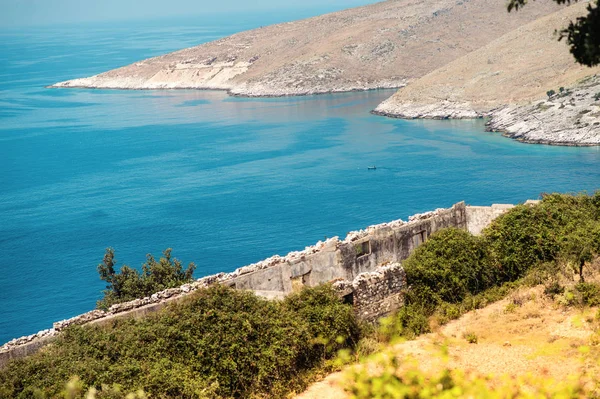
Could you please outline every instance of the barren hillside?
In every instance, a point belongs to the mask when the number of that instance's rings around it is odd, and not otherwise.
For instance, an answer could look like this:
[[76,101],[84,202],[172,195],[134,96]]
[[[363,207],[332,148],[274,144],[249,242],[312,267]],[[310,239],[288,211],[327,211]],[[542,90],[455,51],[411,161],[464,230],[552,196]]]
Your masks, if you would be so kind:
[[600,72],[600,67],[590,68],[576,64],[565,41],[558,42],[555,31],[566,26],[568,22],[585,13],[586,3],[578,3],[535,21],[510,32],[481,48],[454,61],[430,73],[402,88],[393,96],[377,107],[376,113],[405,118],[470,118],[483,116],[493,109],[509,104],[514,105],[526,104],[536,100],[543,100],[548,90],[570,86],[583,77]]
[[304,20],[270,26],[236,34],[213,42],[135,63],[128,66],[87,78],[58,83],[55,87],[75,87],[141,89],[175,88],[226,89],[235,94],[252,96],[293,95],[395,87],[399,87],[479,48],[508,32],[559,9],[553,2],[534,2],[520,12],[507,14],[504,1],[476,0],[389,0],[379,3],[329,14]]

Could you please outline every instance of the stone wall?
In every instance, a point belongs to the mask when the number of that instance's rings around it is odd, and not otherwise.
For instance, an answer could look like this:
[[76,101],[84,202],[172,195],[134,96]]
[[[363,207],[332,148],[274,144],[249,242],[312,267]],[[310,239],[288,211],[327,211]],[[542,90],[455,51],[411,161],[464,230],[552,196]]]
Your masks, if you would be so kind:
[[412,251],[430,235],[440,229],[448,227],[466,228],[466,205],[461,202],[448,209],[442,209],[410,217],[409,222],[398,220],[368,227],[364,230],[349,233],[344,240],[334,237],[299,252],[293,252],[284,257],[273,257],[259,263],[241,268],[235,271],[225,283],[237,289],[248,289],[267,294],[289,293],[294,290],[293,286],[315,286],[325,282],[340,280],[353,281],[359,274],[376,270],[378,266],[395,262],[400,262],[408,257]]
[[336,288],[345,301],[352,304],[357,316],[364,321],[374,322],[380,318],[389,315],[401,307],[404,301],[404,293],[407,287],[405,271],[399,263],[394,263],[389,265],[383,266],[372,272],[367,272],[359,274],[352,282],[345,281],[341,281],[334,283],[334,288]]
[[221,273],[201,278],[193,282],[132,301],[111,306],[108,311],[94,310],[72,318],[54,323],[53,328],[28,336],[15,339],[0,347],[0,367],[4,366],[10,359],[29,355],[48,342],[65,328],[73,324],[104,323],[118,317],[138,317],[164,307],[166,303],[179,300],[192,292],[213,284],[222,284],[238,289],[253,290],[259,295],[269,298],[281,298],[305,286],[315,286],[325,282],[346,281],[348,287],[352,286],[353,300],[358,315],[367,320],[373,320],[390,312],[401,305],[401,290],[404,272],[399,265],[381,269],[381,265],[395,265],[407,258],[415,248],[425,241],[434,232],[443,228],[452,227],[477,231],[495,215],[502,213],[491,207],[466,207],[462,201],[449,208],[411,216],[408,222],[398,220],[368,227],[363,230],[348,233],[344,240],[335,237],[298,251],[292,252],[285,256],[276,255],[254,264],[242,267],[231,273]]

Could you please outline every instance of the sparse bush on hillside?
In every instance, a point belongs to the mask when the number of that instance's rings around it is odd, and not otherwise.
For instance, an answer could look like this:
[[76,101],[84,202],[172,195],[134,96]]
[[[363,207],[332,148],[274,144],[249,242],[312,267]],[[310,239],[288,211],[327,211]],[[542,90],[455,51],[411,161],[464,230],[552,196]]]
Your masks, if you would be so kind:
[[478,342],[478,336],[473,332],[470,331],[468,332],[463,333],[463,337],[468,343],[473,344],[477,344]]
[[148,296],[165,289],[176,287],[190,281],[196,266],[191,262],[185,271],[181,262],[175,258],[171,258],[171,248],[165,249],[163,256],[157,262],[151,254],[147,254],[147,260],[142,266],[142,272],[125,265],[117,273],[115,269],[116,264],[113,248],[107,248],[102,263],[98,265],[98,271],[101,279],[107,283],[104,298],[97,303],[97,308],[106,309],[114,304]]

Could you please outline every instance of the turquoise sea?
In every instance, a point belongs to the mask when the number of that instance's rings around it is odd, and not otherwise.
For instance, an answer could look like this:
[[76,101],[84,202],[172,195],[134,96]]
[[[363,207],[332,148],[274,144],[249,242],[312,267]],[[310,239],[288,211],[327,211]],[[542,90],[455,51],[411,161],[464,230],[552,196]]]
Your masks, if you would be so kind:
[[88,76],[145,58],[222,37],[230,33],[287,19],[283,16],[247,16],[93,25],[0,30],[0,343],[50,327],[52,322],[93,309],[103,287],[95,269],[108,245],[114,247],[118,262],[140,267],[149,251],[156,255],[169,246],[181,261],[197,263],[196,277],[232,269],[272,255],[300,249],[319,240],[370,225],[465,201],[470,204],[515,203],[552,191],[571,192],[600,189],[600,149],[526,145],[484,131],[483,121],[403,121],[374,116],[368,112],[394,91],[383,91],[275,99],[230,98],[223,92],[195,91],[116,91],[47,89],[43,86],[71,78]]

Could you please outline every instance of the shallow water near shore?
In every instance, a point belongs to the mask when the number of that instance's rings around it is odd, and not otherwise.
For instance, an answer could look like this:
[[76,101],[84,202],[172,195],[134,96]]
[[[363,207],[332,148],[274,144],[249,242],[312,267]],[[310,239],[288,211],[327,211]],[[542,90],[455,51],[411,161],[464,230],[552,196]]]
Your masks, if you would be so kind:
[[470,204],[518,203],[547,191],[573,192],[600,189],[600,149],[526,145],[484,131],[483,121],[402,121],[372,115],[368,112],[393,93],[389,90],[291,98],[235,99],[220,91],[121,91],[44,89],[46,85],[71,78],[87,76],[148,57],[214,39],[253,26],[248,23],[210,24],[153,23],[145,25],[41,28],[24,31],[0,31],[0,290],[0,343],[50,327],[52,322],[93,309],[103,287],[95,269],[108,245],[114,247],[118,262],[140,267],[147,252],[157,255],[168,246],[181,261],[197,263],[196,277],[234,269],[270,256],[300,249],[319,240],[374,224],[441,207],[463,200]]

